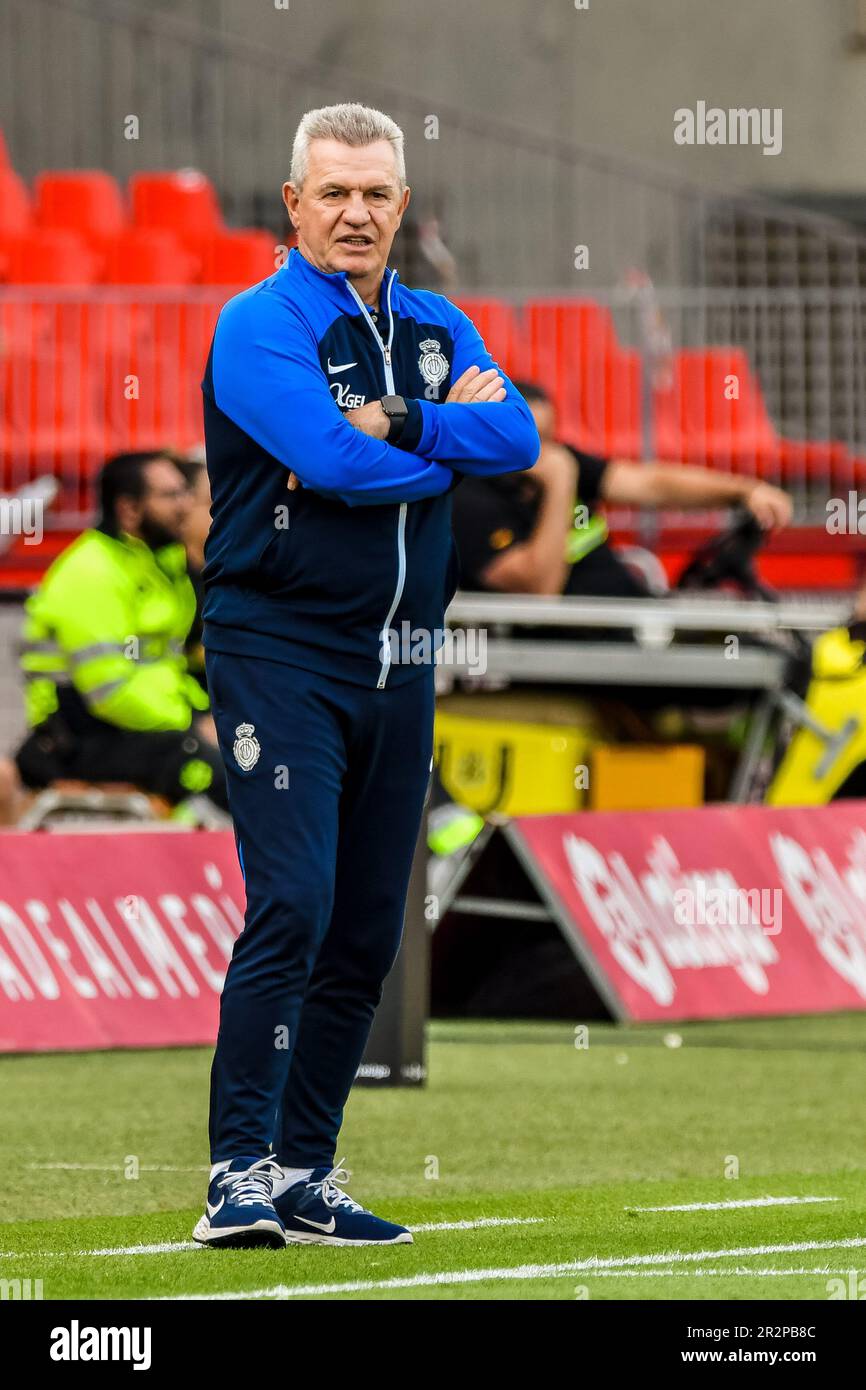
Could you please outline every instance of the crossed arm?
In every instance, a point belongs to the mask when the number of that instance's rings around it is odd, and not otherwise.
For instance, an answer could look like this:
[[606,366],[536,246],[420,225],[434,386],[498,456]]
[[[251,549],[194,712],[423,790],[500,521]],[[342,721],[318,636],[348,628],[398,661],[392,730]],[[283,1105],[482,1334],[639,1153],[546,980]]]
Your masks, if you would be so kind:
[[[443,404],[479,404],[501,402],[506,399],[506,390],[503,378],[495,367],[484,369],[475,364],[466,369],[452,386]],[[390,422],[381,405],[382,401],[378,399],[346,412],[344,417],[353,427],[371,438],[385,440],[389,431]],[[301,485],[300,480],[294,472],[289,472],[288,490],[293,491]]]
[[212,351],[212,390],[217,407],[289,469],[289,486],[302,485],[352,505],[369,505],[437,496],[451,488],[455,472],[495,473],[530,468],[538,455],[539,441],[530,410],[514,387],[496,369],[471,321],[453,306],[454,372],[458,377],[445,402],[417,401],[414,408],[416,430],[410,447],[396,447],[385,442],[385,418],[378,400],[345,417],[339,410],[321,369],[315,337],[297,310],[271,296],[259,294],[231,300],[220,316]]

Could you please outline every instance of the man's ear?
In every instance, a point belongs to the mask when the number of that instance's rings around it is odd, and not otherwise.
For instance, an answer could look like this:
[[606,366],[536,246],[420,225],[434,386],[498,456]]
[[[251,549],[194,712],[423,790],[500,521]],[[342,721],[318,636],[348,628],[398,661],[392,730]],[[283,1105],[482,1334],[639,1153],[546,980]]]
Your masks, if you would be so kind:
[[411,189],[407,186],[404,191],[399,208],[397,219],[397,228],[401,227],[400,226],[411,196]]
[[291,182],[287,181],[282,185],[282,193],[283,201],[293,226],[297,231],[297,225],[296,218],[299,195]]

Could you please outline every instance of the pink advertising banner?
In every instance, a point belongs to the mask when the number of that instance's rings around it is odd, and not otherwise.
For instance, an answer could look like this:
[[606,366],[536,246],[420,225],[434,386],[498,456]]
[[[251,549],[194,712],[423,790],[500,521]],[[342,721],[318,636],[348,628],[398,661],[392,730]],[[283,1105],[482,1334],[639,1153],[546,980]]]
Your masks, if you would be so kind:
[[690,1019],[860,1009],[866,1007],[866,802],[848,801],[817,808],[776,809],[757,806],[722,806],[683,811],[575,814],[516,818],[505,831],[615,1016],[637,1020]]
[[217,1032],[219,996],[233,944],[243,925],[244,888],[231,831],[70,834],[0,834],[0,1052],[212,1044]]

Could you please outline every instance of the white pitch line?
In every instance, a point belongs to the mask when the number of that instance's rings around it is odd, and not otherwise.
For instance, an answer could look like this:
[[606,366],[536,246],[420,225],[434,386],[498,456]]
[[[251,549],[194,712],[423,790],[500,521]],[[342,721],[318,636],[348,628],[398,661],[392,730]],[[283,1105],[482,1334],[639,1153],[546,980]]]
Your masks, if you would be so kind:
[[[191,1241],[148,1244],[74,1251],[0,1252],[0,1258],[40,1258],[61,1256],[88,1257],[116,1257],[140,1255],[162,1254],[204,1249],[199,1243]],[[439,1231],[461,1230],[544,1223],[545,1218],[491,1218],[450,1222],[430,1223],[408,1227],[414,1233],[429,1233]]]
[[[57,1162],[31,1163],[25,1165],[28,1170],[49,1171],[59,1170],[68,1171],[125,1172],[127,1166],[118,1164],[112,1165],[102,1165],[82,1163]],[[190,1167],[163,1165],[139,1165],[138,1172],[147,1172],[194,1173],[211,1171],[208,1165],[198,1165]]]
[[269,1289],[211,1294],[169,1296],[170,1301],[204,1301],[270,1298],[281,1299],[407,1288],[445,1286],[504,1280],[526,1281],[642,1266],[651,1267],[697,1264],[715,1259],[832,1249],[866,1248],[866,1236],[825,1242],[814,1241],[737,1247],[712,1251],[680,1252],[601,1258],[596,1256],[574,1261],[544,1265],[532,1264],[510,1267],[448,1271],[373,1281],[359,1281],[313,1285],[276,1285]]
[[82,1250],[71,1252],[77,1257],[104,1257],[160,1254],[203,1249],[197,1242],[189,1241],[184,1242],[144,1244],[136,1246]]
[[471,1220],[462,1220],[450,1222],[428,1223],[408,1227],[414,1233],[421,1233],[450,1230],[462,1230],[532,1224],[543,1224],[546,1218],[491,1218]]
[[697,1203],[658,1206],[624,1207],[625,1211],[640,1212],[687,1212],[703,1210],[720,1210],[802,1204],[835,1202],[841,1199],[834,1196],[802,1196],[780,1197],[768,1196],[754,1199],[735,1199],[717,1202]]
[[161,1254],[192,1250],[199,1250],[203,1248],[195,1241],[146,1244],[132,1246],[70,1251],[64,1250],[52,1250],[17,1252],[0,1251],[0,1258],[12,1259],[62,1257],[93,1257]]

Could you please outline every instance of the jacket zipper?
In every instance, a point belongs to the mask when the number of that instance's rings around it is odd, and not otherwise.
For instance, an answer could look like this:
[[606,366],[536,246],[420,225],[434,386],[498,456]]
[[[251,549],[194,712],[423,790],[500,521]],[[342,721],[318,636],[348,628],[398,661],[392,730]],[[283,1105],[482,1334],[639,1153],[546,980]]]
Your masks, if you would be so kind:
[[[397,545],[398,567],[396,586],[389,610],[380,633],[380,648],[382,659],[376,689],[383,689],[386,684],[392,660],[391,648],[388,638],[391,623],[398,607],[404,589],[406,573],[405,529],[408,503],[399,503],[397,523]],[[389,320],[389,334],[387,344],[383,343],[367,307],[352,285],[347,282],[347,288],[357,303],[383,356],[386,390],[387,394],[397,394],[394,381],[391,352],[394,330],[394,322],[391,301],[391,294],[394,278],[393,273],[388,281],[387,298],[387,309]]]

